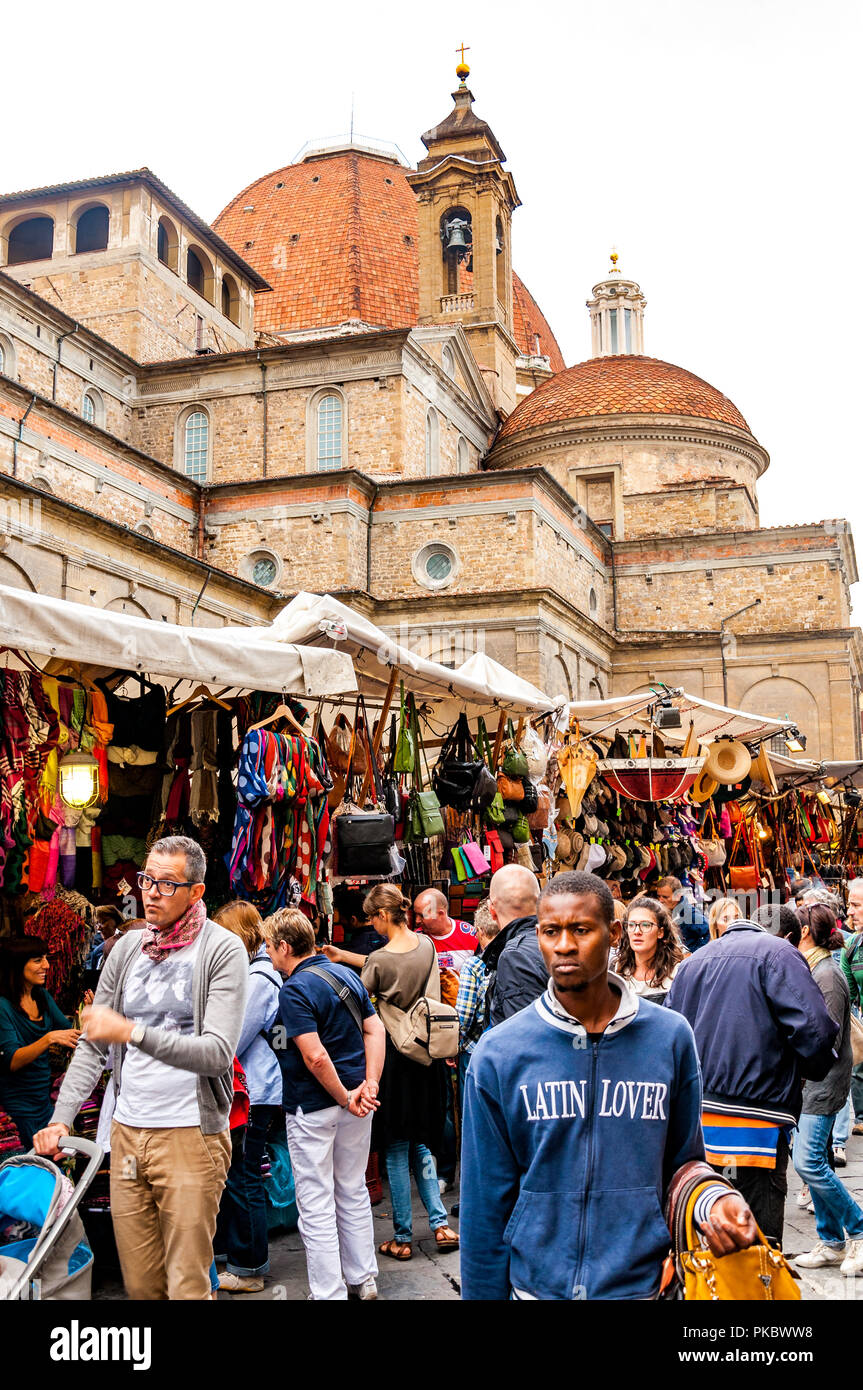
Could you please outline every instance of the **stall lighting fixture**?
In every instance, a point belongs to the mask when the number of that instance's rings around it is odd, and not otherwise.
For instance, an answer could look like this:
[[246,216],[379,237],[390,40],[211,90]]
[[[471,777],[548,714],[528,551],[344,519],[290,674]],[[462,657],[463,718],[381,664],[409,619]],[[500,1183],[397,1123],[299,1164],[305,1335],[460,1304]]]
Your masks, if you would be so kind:
[[817,799],[824,804],[831,804],[831,798],[829,792],[823,788],[817,792]]
[[805,736],[800,733],[799,729],[795,726],[791,726],[788,730],[785,737],[785,743],[788,750],[795,753],[805,751],[807,741]]
[[67,755],[59,764],[59,791],[62,801],[70,807],[83,809],[90,805],[97,799],[99,788],[99,767],[95,758],[88,754],[78,752]]

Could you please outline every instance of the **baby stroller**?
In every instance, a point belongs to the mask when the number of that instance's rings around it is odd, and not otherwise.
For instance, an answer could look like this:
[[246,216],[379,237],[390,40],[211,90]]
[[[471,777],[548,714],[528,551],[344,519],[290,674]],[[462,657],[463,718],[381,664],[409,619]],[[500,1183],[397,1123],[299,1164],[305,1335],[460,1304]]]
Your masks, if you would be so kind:
[[[93,1258],[77,1208],[100,1167],[104,1153],[99,1147],[85,1138],[69,1136],[60,1140],[63,1151],[83,1154],[89,1160],[84,1173],[73,1189],[53,1161],[32,1153],[10,1157],[0,1165],[0,1225],[12,1223],[20,1227],[23,1237],[0,1246],[0,1300],[38,1299],[45,1300],[89,1300]],[[27,1228],[38,1228],[36,1234]]]

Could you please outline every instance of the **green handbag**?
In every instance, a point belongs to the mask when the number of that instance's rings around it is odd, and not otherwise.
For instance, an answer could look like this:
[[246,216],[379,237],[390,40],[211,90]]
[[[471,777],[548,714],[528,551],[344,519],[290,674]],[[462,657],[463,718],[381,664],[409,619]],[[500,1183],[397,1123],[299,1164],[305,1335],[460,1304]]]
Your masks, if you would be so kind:
[[405,689],[403,680],[400,684],[400,720],[393,765],[393,770],[396,774],[413,772],[416,760],[416,747],[412,725],[406,711]]
[[408,820],[411,841],[425,839],[445,834],[445,825],[438,797],[433,789],[423,790],[422,763],[424,751],[415,702],[411,701],[411,719],[413,743],[416,754],[414,768],[415,785],[410,798]]
[[526,843],[531,841],[531,833],[527,815],[520,814],[511,829],[513,841],[517,843]]
[[500,825],[504,823],[505,819],[505,809],[503,797],[499,791],[498,791],[484,813],[484,817],[487,824],[494,825]]
[[508,735],[510,742],[503,759],[502,770],[508,777],[515,778],[527,777],[529,773],[527,756],[517,748],[515,740],[515,731],[511,720],[508,720]]

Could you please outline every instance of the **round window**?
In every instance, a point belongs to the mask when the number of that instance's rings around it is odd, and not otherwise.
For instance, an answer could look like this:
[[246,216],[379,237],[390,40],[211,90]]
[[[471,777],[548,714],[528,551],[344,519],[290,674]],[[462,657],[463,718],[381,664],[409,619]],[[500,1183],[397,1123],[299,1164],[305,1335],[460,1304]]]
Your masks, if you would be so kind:
[[450,546],[440,543],[433,543],[424,547],[415,558],[413,569],[415,579],[425,587],[434,589],[446,587],[455,576],[457,565],[457,556]]
[[275,582],[278,570],[276,562],[271,556],[258,556],[253,560],[252,569],[252,577],[255,583],[265,587],[270,586]]

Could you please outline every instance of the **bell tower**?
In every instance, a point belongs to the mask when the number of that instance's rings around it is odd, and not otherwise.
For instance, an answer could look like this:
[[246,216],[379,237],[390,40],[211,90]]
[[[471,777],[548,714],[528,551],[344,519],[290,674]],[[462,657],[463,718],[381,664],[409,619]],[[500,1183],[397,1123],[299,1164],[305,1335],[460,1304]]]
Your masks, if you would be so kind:
[[505,155],[490,127],[473,113],[473,96],[465,81],[470,71],[463,57],[456,70],[460,83],[453,96],[454,108],[444,120],[421,137],[428,154],[407,177],[418,199],[420,280],[419,323],[461,323],[497,407],[507,415],[516,405],[516,360],[520,352],[513,336],[513,304],[511,239],[512,212],[521,204],[511,174],[503,168]]

